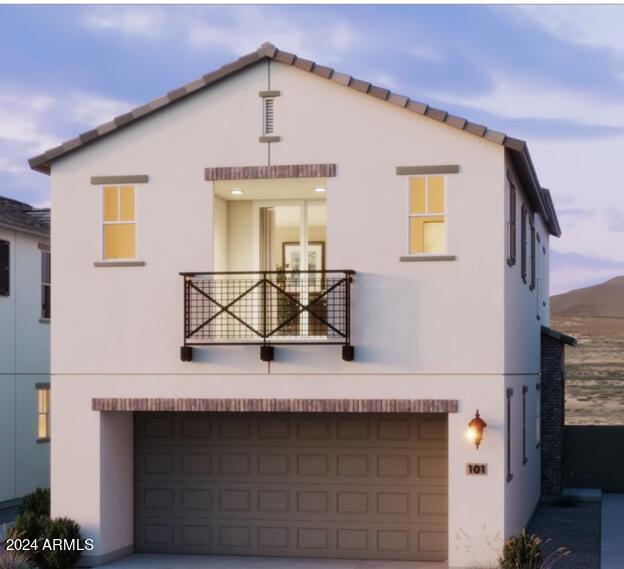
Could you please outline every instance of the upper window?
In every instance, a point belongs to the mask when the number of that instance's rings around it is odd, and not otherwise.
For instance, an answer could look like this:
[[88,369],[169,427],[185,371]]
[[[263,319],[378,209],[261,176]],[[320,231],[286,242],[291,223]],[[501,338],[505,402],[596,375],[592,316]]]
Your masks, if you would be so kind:
[[507,178],[507,182],[509,190],[508,196],[509,202],[508,237],[508,254],[507,261],[510,266],[514,266],[516,262],[516,188],[509,178]]
[[0,295],[7,296],[10,294],[10,245],[8,241],[0,240]]
[[41,319],[50,319],[51,313],[51,258],[50,251],[46,250],[41,250]]
[[424,254],[440,254],[446,252],[445,199],[445,176],[423,176],[410,178],[409,215],[409,254],[413,255]]
[[50,438],[50,388],[48,384],[37,384],[38,412],[37,439],[39,441],[48,441]]
[[136,223],[135,200],[135,186],[103,186],[103,202],[102,255],[104,260],[125,259],[136,259]]

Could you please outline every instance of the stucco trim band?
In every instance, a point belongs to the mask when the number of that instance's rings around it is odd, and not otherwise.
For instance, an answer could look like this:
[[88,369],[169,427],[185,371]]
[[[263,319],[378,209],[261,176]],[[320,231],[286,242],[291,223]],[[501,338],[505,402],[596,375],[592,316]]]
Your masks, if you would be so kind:
[[116,175],[112,176],[91,176],[91,185],[114,184],[118,184],[127,183],[131,184],[148,183],[148,175]]
[[419,255],[414,256],[401,256],[399,259],[400,262],[417,262],[440,261],[452,261],[456,260],[456,256],[452,255]]
[[324,163],[326,164],[303,164],[259,166],[221,167],[210,167],[205,169],[205,181],[257,179],[300,178],[315,177],[336,177],[336,164]]
[[416,175],[439,174],[454,174],[459,173],[460,169],[459,165],[428,165],[424,166],[400,166],[396,167],[396,175]]
[[142,267],[147,264],[143,261],[98,261],[94,263],[94,267]]
[[445,399],[246,399],[186,398],[180,399],[158,398],[92,398],[92,410],[105,412],[118,411],[130,412],[137,411],[156,411],[213,412],[260,412],[363,413],[456,413],[458,409],[458,401]]

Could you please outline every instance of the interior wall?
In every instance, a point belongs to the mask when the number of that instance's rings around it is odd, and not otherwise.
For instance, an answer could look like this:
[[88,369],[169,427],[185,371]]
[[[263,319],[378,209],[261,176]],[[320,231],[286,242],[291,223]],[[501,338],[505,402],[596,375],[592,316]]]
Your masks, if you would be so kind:
[[214,264],[213,271],[228,271],[228,205],[227,201],[215,195],[213,212],[214,218]]
[[233,201],[228,203],[227,228],[227,239],[228,245],[227,260],[228,271],[247,271],[252,270],[253,217],[252,208],[252,202],[248,201],[233,202]]

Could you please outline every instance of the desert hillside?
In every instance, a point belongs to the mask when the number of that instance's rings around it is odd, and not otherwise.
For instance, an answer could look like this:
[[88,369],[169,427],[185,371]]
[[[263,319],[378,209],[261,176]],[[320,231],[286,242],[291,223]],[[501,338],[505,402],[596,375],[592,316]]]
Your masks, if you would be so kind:
[[566,422],[570,424],[595,423],[602,424],[624,424],[624,275],[601,284],[572,291],[551,297],[551,327],[578,338],[578,347],[566,349],[567,392]]
[[551,316],[556,317],[572,316],[609,317],[615,317],[624,318],[624,276],[619,276],[604,283],[571,291],[563,294],[555,295],[551,298]]

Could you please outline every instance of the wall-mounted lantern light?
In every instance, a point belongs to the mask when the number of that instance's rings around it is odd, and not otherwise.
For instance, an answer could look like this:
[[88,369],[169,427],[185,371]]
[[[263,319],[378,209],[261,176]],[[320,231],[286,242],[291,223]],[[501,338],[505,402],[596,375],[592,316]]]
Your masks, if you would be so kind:
[[477,410],[474,418],[470,421],[468,425],[468,429],[466,435],[468,439],[476,445],[477,450],[478,450],[483,438],[483,434],[486,427],[487,423],[481,419],[480,415],[478,410]]

